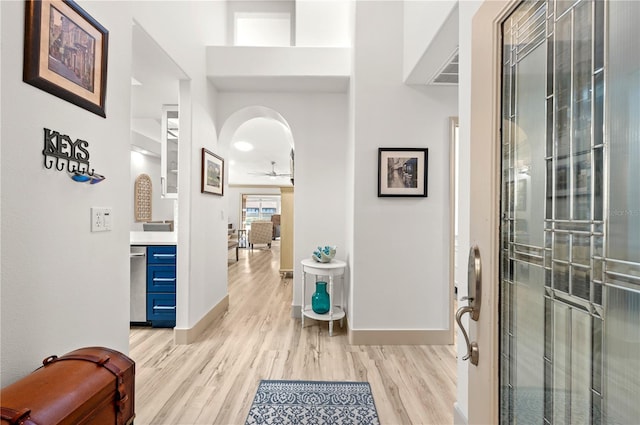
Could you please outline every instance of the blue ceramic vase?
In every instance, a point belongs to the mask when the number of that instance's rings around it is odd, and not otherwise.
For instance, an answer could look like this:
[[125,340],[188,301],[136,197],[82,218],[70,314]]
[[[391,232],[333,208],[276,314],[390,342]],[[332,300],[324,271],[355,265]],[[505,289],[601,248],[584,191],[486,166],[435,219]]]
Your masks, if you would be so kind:
[[316,290],[312,296],[311,303],[312,301],[312,309],[315,313],[320,314],[324,314],[330,311],[330,298],[326,288],[327,282],[322,281],[318,281],[316,284]]

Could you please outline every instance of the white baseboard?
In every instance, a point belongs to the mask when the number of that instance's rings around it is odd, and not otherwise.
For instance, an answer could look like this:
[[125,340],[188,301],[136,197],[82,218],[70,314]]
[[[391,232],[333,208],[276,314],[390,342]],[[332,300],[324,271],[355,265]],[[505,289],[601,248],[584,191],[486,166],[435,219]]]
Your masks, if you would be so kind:
[[460,406],[458,402],[454,402],[453,411],[454,421],[454,425],[466,425],[468,424],[468,420],[465,414],[461,411]]
[[353,345],[447,345],[452,344],[452,333],[448,330],[363,330],[349,329],[349,343]]
[[[349,344],[354,345],[448,345],[453,344],[453,333],[448,330],[355,330],[348,327]],[[291,305],[291,318],[301,319],[301,305]]]
[[215,306],[196,323],[193,327],[184,329],[180,328],[174,328],[174,342],[177,344],[189,344],[193,342],[214,322],[223,316],[228,309],[229,303],[229,297],[227,295]]

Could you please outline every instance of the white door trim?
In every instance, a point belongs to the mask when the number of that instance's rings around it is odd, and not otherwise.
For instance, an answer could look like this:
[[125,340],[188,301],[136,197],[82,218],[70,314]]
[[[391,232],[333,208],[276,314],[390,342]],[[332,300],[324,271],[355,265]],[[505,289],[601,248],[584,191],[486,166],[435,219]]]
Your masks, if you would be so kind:
[[449,238],[450,242],[449,249],[449,289],[450,311],[454,314],[450,314],[449,321],[450,339],[453,343],[455,339],[455,328],[454,324],[455,300],[456,296],[455,291],[455,275],[456,259],[457,241],[455,229],[456,229],[456,199],[459,195],[456,190],[456,179],[458,174],[456,156],[457,158],[456,139],[456,130],[459,124],[458,117],[449,117],[450,144],[449,149],[449,207]]
[[472,33],[472,52],[470,146],[471,159],[470,174],[470,246],[479,246],[482,262],[482,301],[479,321],[469,321],[471,341],[477,341],[479,349],[479,366],[468,365],[468,424],[498,423],[499,405],[499,349],[498,345],[499,335],[498,321],[499,317],[499,244],[500,182],[501,70],[501,23],[518,4],[519,0],[496,1],[486,0],[473,18]]

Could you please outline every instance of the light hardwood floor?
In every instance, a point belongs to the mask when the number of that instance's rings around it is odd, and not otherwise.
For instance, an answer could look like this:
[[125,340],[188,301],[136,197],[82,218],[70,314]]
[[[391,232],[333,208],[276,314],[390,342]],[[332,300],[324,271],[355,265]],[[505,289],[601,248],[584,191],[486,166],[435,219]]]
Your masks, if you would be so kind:
[[136,425],[243,424],[260,379],[369,381],[382,425],[435,424],[451,424],[456,382],[455,350],[453,346],[354,346],[348,344],[346,332],[336,321],[333,337],[328,337],[328,324],[311,321],[301,330],[300,320],[290,317],[293,282],[291,278],[281,279],[279,272],[279,247],[277,243],[270,249],[240,250],[240,259],[237,263],[229,257],[229,310],[221,320],[210,327],[196,342],[189,345],[174,345],[170,329],[134,328],[130,335],[130,356],[136,361]]

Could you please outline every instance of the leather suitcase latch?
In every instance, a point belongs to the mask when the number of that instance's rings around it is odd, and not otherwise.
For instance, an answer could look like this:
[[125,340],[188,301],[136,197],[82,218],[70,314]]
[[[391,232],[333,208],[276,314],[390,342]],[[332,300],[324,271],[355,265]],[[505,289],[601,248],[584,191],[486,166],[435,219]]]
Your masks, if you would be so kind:
[[37,425],[29,418],[31,411],[30,409],[26,408],[20,410],[16,410],[4,407],[0,407],[0,415],[1,419],[8,421],[12,425]]

